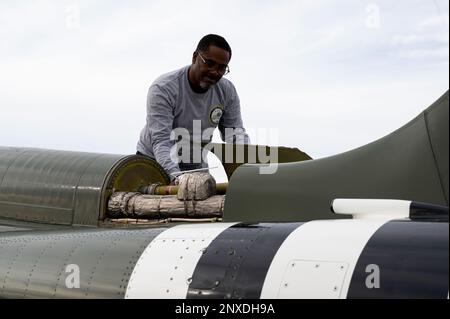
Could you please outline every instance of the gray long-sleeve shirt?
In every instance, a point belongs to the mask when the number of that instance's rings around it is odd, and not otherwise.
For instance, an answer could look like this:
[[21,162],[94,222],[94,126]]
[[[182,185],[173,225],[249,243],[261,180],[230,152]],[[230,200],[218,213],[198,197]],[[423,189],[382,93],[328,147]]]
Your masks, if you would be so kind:
[[[233,84],[228,80],[223,78],[205,93],[195,93],[191,88],[188,81],[188,75],[189,66],[160,76],[149,88],[147,100],[147,115],[146,124],[141,132],[137,147],[137,151],[153,158],[170,174],[186,169],[190,169],[205,166],[201,161],[188,165],[179,164],[170,157],[176,141],[171,139],[171,134],[175,129],[175,139],[178,135],[180,127],[186,129],[191,140],[206,143],[211,141],[213,129],[218,126],[223,140],[228,143],[248,144],[250,140],[244,129],[241,114],[239,97]],[[232,135],[229,129],[234,129]],[[203,133],[207,130],[208,134]]]

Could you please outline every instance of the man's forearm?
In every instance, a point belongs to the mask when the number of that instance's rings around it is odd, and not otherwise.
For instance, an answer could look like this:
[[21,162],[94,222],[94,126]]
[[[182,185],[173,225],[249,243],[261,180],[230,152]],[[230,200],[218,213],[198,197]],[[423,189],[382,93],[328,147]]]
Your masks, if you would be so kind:
[[181,171],[180,170],[178,165],[171,157],[171,146],[165,145],[155,145],[154,148],[154,153],[156,161],[161,165],[168,175]]

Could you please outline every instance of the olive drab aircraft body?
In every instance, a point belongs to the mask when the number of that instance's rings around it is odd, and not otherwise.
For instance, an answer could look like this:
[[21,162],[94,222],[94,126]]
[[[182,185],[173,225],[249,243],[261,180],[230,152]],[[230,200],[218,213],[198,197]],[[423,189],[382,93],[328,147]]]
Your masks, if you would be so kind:
[[[164,170],[154,161],[146,157],[9,147],[0,147],[0,298],[84,298],[267,299],[318,298],[322,299],[369,298],[449,298],[449,235],[448,212],[449,180],[449,98],[447,92],[408,124],[372,143],[342,154],[315,160],[297,149],[267,147],[267,151],[278,151],[280,161],[274,174],[258,174],[262,164],[223,163],[230,180],[226,190],[222,217],[205,221],[188,219],[124,220],[111,218],[108,212],[108,201],[115,192],[138,192],[142,187],[154,184],[166,185],[170,182]],[[219,150],[238,146],[216,145],[215,154],[222,160]],[[245,146],[248,155],[257,146]]]

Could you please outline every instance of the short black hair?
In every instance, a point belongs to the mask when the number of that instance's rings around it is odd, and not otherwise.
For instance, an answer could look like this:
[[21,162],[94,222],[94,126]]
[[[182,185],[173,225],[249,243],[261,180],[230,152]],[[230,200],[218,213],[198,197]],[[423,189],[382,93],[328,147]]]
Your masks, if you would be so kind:
[[225,50],[226,51],[230,53],[230,57],[231,59],[232,52],[231,48],[227,41],[221,36],[214,34],[208,34],[202,38],[198,44],[196,51],[207,51],[210,45],[213,45]]

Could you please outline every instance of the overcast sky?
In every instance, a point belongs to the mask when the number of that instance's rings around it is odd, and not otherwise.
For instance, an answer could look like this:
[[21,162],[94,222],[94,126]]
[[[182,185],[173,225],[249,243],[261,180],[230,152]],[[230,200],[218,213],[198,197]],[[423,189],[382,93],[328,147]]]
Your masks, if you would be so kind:
[[[225,36],[234,51],[228,78],[235,84],[240,96],[244,123],[253,142],[297,147],[315,158],[329,156],[361,146],[384,136],[411,120],[445,92],[449,86],[449,2],[445,0],[419,0],[375,1],[353,0],[335,1],[301,0],[153,1],[83,0],[79,1],[43,0],[0,0],[0,145],[126,154],[134,153],[139,133],[145,123],[146,96],[149,85],[160,75],[188,64],[200,38],[209,32]],[[277,129],[277,137],[268,136],[271,128]]]

